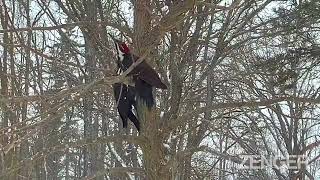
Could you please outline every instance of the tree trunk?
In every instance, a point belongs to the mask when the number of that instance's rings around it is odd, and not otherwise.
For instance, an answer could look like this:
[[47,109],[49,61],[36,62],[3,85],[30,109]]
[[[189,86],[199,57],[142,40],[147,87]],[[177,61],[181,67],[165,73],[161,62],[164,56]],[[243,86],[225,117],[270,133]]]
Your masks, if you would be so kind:
[[[164,151],[163,140],[164,136],[160,128],[160,120],[156,113],[156,109],[154,106],[151,110],[145,107],[144,102],[137,101],[137,105],[138,103],[137,110],[138,116],[141,122],[141,135],[146,139],[145,144],[142,145],[143,156],[143,160],[146,172],[147,179],[154,180],[166,180],[170,179],[170,173],[169,169],[166,165],[165,155]],[[134,11],[135,19],[134,26],[135,38],[134,36],[135,52],[142,56],[143,50],[150,48],[151,47],[146,47],[145,38],[151,31],[151,16],[150,12],[151,8],[151,0],[140,0],[135,2],[134,7]]]

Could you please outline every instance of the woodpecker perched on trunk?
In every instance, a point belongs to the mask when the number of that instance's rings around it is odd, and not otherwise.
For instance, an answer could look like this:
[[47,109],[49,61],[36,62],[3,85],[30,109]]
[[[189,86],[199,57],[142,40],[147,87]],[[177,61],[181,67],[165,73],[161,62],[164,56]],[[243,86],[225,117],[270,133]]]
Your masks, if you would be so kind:
[[[167,86],[163,83],[162,82],[160,78],[156,72],[147,62],[143,61],[132,70],[128,75],[128,76],[132,76],[135,92],[135,100],[140,100],[144,102],[149,109],[154,106],[155,103],[153,95],[152,88],[154,87],[162,89],[167,89]],[[131,53],[130,50],[126,44],[116,39],[111,35],[109,34],[113,40],[114,41],[117,52],[118,59],[117,60],[117,64],[119,68],[120,68],[122,72],[126,71],[131,65],[139,59],[139,57]]]

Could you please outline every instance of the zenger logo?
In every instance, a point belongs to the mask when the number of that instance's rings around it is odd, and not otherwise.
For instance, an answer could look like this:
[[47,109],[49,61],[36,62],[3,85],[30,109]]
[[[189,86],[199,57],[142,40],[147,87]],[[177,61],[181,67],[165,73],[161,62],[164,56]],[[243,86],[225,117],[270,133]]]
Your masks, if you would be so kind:
[[276,168],[278,169],[284,167],[291,170],[298,170],[307,165],[308,163],[306,159],[307,159],[305,155],[290,155],[286,157],[273,156],[255,155],[240,155],[241,159],[243,159],[239,167],[239,168],[244,169],[259,169],[272,168]]

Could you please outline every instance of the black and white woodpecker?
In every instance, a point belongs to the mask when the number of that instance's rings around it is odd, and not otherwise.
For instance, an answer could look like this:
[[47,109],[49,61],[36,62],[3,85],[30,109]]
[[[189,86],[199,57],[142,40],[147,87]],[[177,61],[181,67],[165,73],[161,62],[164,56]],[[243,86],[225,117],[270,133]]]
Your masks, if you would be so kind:
[[[128,83],[131,85],[122,84],[122,91],[125,90],[125,92],[121,94],[121,88],[115,86],[120,86],[116,84],[114,85],[114,91],[116,100],[119,100],[118,105],[118,109],[120,116],[128,111],[127,117],[136,125],[140,123],[134,123],[135,120],[131,119],[132,115],[132,106],[135,106],[136,110],[137,103],[140,102],[144,105],[150,110],[155,104],[153,93],[153,87],[163,89],[167,89],[167,87],[161,80],[159,76],[155,70],[154,70],[147,62],[143,61],[135,67],[127,76],[131,77],[128,79],[132,79],[132,83]],[[120,75],[125,71],[135,62],[139,59],[139,57],[131,53],[127,45],[123,42],[114,38],[111,34],[109,34],[114,42],[117,54],[117,74]],[[120,103],[122,98],[128,100],[122,102],[126,104],[129,101],[129,107]],[[124,122],[123,118],[121,117],[123,122]]]

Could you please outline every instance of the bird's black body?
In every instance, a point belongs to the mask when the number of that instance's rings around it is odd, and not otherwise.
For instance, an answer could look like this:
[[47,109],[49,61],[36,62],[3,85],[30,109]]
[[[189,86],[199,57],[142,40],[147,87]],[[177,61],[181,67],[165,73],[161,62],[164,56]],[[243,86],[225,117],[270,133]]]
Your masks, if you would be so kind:
[[130,119],[133,123],[139,132],[140,128],[140,124],[136,116],[133,112],[133,108],[135,105],[135,89],[122,83],[117,83],[113,85],[114,95],[115,99],[117,103],[117,108],[120,116],[122,120],[123,126],[125,128],[127,128],[128,124],[128,119]]
[[[132,75],[135,86],[136,98],[141,100],[146,104],[148,108],[154,107],[153,87],[157,87],[165,89],[166,87],[161,81],[157,74],[156,73],[146,62],[142,62],[127,75]],[[124,54],[124,58],[120,66],[122,66],[122,71],[126,71],[138,58],[137,56],[130,54]]]
[[[158,75],[154,69],[147,63],[147,62],[143,61],[135,67],[128,75],[132,77],[133,82],[134,86],[127,85],[118,83],[114,85],[114,92],[115,96],[118,101],[118,110],[121,118],[123,122],[123,126],[126,127],[128,118],[134,123],[138,130],[140,130],[140,125],[138,120],[134,114],[132,108],[134,105],[137,110],[137,107],[145,106],[149,109],[155,106],[155,102],[153,94],[153,87],[164,89],[167,89],[167,86],[163,83]],[[117,51],[118,59],[117,61],[118,75],[125,71],[135,62],[140,58],[130,53],[130,50],[126,44],[114,38],[110,35],[114,41]]]

